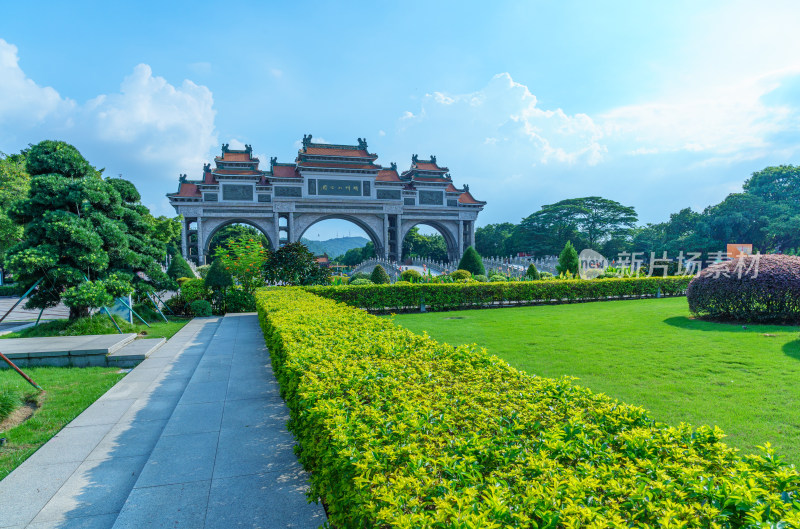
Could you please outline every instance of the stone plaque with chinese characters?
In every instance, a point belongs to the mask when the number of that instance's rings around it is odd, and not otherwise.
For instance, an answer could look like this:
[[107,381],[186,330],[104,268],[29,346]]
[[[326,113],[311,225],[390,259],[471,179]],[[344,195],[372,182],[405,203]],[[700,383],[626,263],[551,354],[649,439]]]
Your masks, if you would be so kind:
[[443,205],[443,192],[439,191],[434,191],[420,190],[418,194],[419,198],[419,205]]
[[221,186],[222,188],[222,199],[225,201],[253,201],[254,188],[250,185],[225,184]]
[[322,195],[353,196],[361,196],[362,190],[362,185],[360,181],[337,180],[327,179],[319,179],[317,183],[317,194]]

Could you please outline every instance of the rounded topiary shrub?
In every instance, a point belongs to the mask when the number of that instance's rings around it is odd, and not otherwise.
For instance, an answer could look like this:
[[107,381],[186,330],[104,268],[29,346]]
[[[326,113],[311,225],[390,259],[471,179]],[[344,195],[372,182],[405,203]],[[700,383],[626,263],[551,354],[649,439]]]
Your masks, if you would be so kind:
[[351,284],[356,280],[361,279],[365,279],[369,280],[370,278],[370,274],[365,272],[357,272],[359,273],[352,274],[349,278],[348,282]]
[[387,284],[391,283],[391,279],[385,269],[380,265],[376,265],[370,277],[371,281],[376,284]]
[[193,315],[200,317],[207,317],[212,315],[212,308],[211,303],[205,300],[195,300],[190,305],[190,309]]
[[472,273],[467,270],[460,269],[453,271],[450,275],[453,280],[457,280],[470,279],[472,278]]
[[409,282],[417,282],[422,278],[421,273],[416,270],[411,269],[401,272],[401,280]]
[[507,280],[506,276],[500,275],[494,275],[488,279],[491,282],[506,282]]
[[699,317],[740,321],[778,323],[800,323],[800,257],[781,255],[757,255],[742,257],[729,261],[712,265],[702,271],[688,284],[687,295],[690,310]]
[[351,280],[349,284],[354,286],[365,285],[370,285],[374,284],[370,279],[362,278],[356,278],[358,279]]
[[478,282],[488,282],[489,280],[487,276],[485,275],[477,275],[473,276],[473,279]]

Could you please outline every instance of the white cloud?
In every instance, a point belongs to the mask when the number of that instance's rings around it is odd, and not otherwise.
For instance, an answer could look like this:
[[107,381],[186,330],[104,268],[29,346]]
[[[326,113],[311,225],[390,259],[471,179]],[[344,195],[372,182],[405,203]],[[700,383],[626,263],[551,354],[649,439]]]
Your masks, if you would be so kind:
[[281,78],[283,75],[283,71],[279,69],[275,68],[271,68],[273,69],[270,69],[270,73],[273,77],[277,78]]
[[378,133],[378,135],[382,137],[385,136],[386,136],[386,132],[383,130],[379,130]]
[[539,108],[537,99],[526,86],[514,81],[508,72],[493,77],[487,86],[477,92],[453,95],[435,92],[424,97],[421,111],[416,115],[408,111],[401,117],[402,121],[416,121],[418,125],[444,130],[456,131],[469,142],[476,144],[495,145],[500,141],[509,142],[509,148],[524,149],[529,155],[531,164],[557,162],[572,164],[581,162],[593,165],[601,161],[606,151],[602,129],[586,114],[569,115],[560,109],[551,110]]
[[60,139],[75,145],[93,165],[106,168],[109,175],[121,174],[135,182],[148,203],[156,204],[163,214],[160,196],[164,191],[164,182],[177,182],[178,173],[187,173],[192,177],[198,176],[211,151],[218,143],[214,123],[213,94],[205,87],[186,80],[179,86],[174,86],[162,77],[154,76],[149,65],[140,64],[122,81],[119,92],[99,95],[82,105],[61,96],[54,88],[40,86],[21,71],[16,47],[0,39],[0,150],[11,152],[44,139]]

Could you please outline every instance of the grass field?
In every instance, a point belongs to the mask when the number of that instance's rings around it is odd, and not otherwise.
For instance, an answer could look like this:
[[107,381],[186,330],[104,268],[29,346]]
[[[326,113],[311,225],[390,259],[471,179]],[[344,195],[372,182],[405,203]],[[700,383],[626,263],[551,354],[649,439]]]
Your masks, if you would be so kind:
[[726,443],[749,452],[769,441],[788,462],[800,463],[800,327],[752,325],[746,326],[698,321],[691,318],[685,298],[668,298],[402,315],[393,316],[396,323],[419,333],[426,331],[432,338],[452,344],[477,343],[521,370],[545,377],[575,376],[579,384],[649,410],[655,419],[671,424],[718,425],[727,433]]
[[25,369],[26,373],[44,389],[46,393],[40,394],[15,372],[9,369],[0,370],[0,388],[20,396],[19,404],[26,400],[36,400],[41,406],[32,417],[23,423],[6,431],[0,432],[0,436],[7,439],[5,446],[0,447],[0,479],[2,479],[123,377],[118,368],[63,368],[42,367]]
[[[88,318],[82,318],[72,322],[66,319],[52,321],[1,336],[0,339],[63,336],[72,336],[102,334],[114,334],[119,332],[106,315],[96,315]],[[150,328],[140,322],[130,324],[118,318],[115,319],[124,333],[132,333],[143,334],[148,338],[158,338],[163,337],[169,339],[183,327],[191,318],[168,317],[169,321],[165,323],[163,320],[150,322]]]

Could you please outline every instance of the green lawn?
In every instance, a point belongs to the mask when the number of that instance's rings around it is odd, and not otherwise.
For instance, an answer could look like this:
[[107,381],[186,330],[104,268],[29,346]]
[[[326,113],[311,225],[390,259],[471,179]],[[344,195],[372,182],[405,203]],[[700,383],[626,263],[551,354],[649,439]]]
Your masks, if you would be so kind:
[[727,443],[748,452],[769,441],[787,461],[800,465],[800,327],[753,325],[746,326],[698,321],[691,318],[685,298],[667,298],[401,315],[394,316],[395,322],[415,332],[427,331],[432,338],[453,344],[476,343],[528,373],[550,377],[568,375],[580,378],[579,384],[649,410],[657,420],[671,424],[681,423],[718,425],[728,434]]
[[[21,338],[102,334],[114,334],[119,332],[106,315],[96,315],[88,318],[82,318],[72,322],[68,320],[56,320],[25,329],[21,331],[0,336],[0,339],[9,338]],[[168,316],[168,322],[160,321],[149,322],[150,328],[140,322],[130,324],[118,318],[116,319],[122,331],[126,333],[136,333],[148,338],[154,338],[163,337],[169,339],[191,320],[187,318]]]
[[0,370],[0,388],[16,393],[24,400],[38,400],[42,406],[30,419],[16,427],[0,433],[0,437],[5,437],[7,441],[6,445],[0,448],[0,479],[2,479],[123,377],[118,368],[64,368],[40,367],[23,370],[46,391],[41,395],[15,372],[9,369]]

